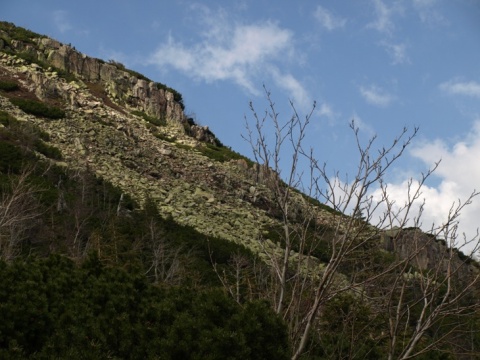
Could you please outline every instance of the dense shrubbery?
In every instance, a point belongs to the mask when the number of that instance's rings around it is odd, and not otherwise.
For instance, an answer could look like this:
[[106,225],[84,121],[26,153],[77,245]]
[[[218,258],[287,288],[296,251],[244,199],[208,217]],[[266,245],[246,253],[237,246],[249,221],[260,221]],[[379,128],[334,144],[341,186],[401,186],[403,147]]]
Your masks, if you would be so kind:
[[107,358],[136,359],[288,359],[288,341],[285,327],[280,319],[274,315],[267,305],[261,302],[249,303],[242,307],[218,290],[192,290],[185,288],[160,288],[150,285],[142,274],[104,266],[98,258],[92,257],[78,267],[71,261],[61,256],[52,256],[46,259],[16,262],[11,265],[0,263],[0,357],[5,359],[14,358]]
[[234,151],[230,148],[225,146],[218,146],[211,144],[207,143],[198,149],[202,154],[216,161],[223,162],[233,160],[237,160],[242,159],[246,161],[250,166],[254,164],[252,161],[244,156]]
[[[116,67],[117,69],[128,72],[128,73],[137,78],[142,80],[151,81],[149,78],[144,75],[133,70],[127,69],[124,64],[121,63],[112,59],[108,61],[108,63]],[[100,59],[98,60],[102,62],[104,62],[100,60]]]
[[[19,129],[19,123],[14,117],[3,111],[0,111],[0,124],[4,126],[4,128],[0,128],[0,173],[13,173],[18,174],[20,171],[24,162],[28,161],[28,158],[20,145],[21,144],[25,146],[24,142],[19,140],[23,138],[22,133]],[[13,127],[16,131],[11,131]]]
[[[26,122],[21,123],[12,116],[5,112],[0,111],[0,124],[4,125],[5,129],[0,133],[14,141],[19,142],[28,149],[35,150],[49,158],[59,160],[63,157],[59,149],[46,143],[50,139],[49,134],[43,131],[33,124]],[[8,156],[11,163],[21,162],[21,158],[26,155],[19,151],[18,145],[15,145],[16,151],[12,154],[12,148],[8,149],[4,149],[5,151],[4,157]],[[3,144],[2,146],[7,146]]]
[[48,105],[42,102],[34,100],[28,99],[13,98],[9,100],[15,105],[25,112],[37,116],[39,116],[51,119],[60,119],[65,117],[65,112],[61,109],[57,107]]
[[[28,185],[40,189],[37,194],[39,216],[34,231],[23,239],[17,261],[9,265],[0,263],[0,358],[104,358],[108,357],[138,359],[151,358],[169,359],[180,358],[245,359],[288,358],[288,341],[284,324],[271,311],[269,306],[261,302],[238,304],[214,287],[220,285],[211,265],[212,260],[221,268],[227,265],[233,252],[252,257],[251,253],[241,246],[199,234],[193,228],[181,226],[172,220],[160,217],[154,205],[149,202],[144,210],[139,210],[136,204],[116,188],[88,174],[70,174],[56,167],[46,167],[37,161],[34,171],[29,174]],[[160,279],[161,289],[150,284],[148,278],[154,279],[151,269],[153,250],[160,244],[167,251],[173,250],[178,267],[185,269],[174,279]],[[0,141],[0,163],[12,173],[12,165],[18,173],[23,166],[32,166],[36,161],[24,151],[5,141]],[[3,114],[1,118],[8,136],[30,144],[35,138],[48,140],[48,134],[24,128],[25,124]],[[85,265],[78,267],[71,261],[59,256],[35,260],[35,256],[53,252],[68,254]],[[1,194],[15,177],[2,178]],[[152,225],[159,230],[159,238],[151,236]],[[88,251],[98,254],[85,261]],[[178,285],[174,288],[167,288],[171,280]],[[171,260],[163,260],[162,266],[170,266]],[[28,253],[30,261],[23,260]]]
[[[196,150],[205,156],[213,160],[220,162],[226,162],[232,160],[245,160],[249,166],[254,165],[252,161],[246,157],[234,151],[230,148],[225,146],[217,146],[209,143],[205,143],[200,146],[194,149]],[[177,147],[182,148],[188,150],[192,150],[191,146],[183,144],[176,144]],[[171,141],[161,136],[156,136],[162,139],[167,141]]]
[[19,85],[16,82],[12,81],[0,81],[0,90],[7,91],[14,91],[18,89],[19,89]]
[[2,124],[4,126],[9,126],[11,123],[16,122],[16,119],[8,113],[4,111],[0,110],[0,124]]
[[4,142],[0,142],[0,173],[11,173],[9,172],[17,173],[21,170],[22,160],[23,155],[21,149],[17,146],[10,143]]
[[[38,34],[27,29],[21,27],[17,27],[12,23],[1,21],[0,22],[0,30],[2,30],[8,33],[11,38],[17,40],[29,43],[33,43],[32,39],[36,38],[43,37],[42,35]],[[4,40],[7,40],[9,43],[8,38]]]
[[35,142],[35,150],[42,154],[48,158],[57,160],[61,160],[62,159],[62,155],[61,151],[57,148],[44,142],[39,140],[40,141]]

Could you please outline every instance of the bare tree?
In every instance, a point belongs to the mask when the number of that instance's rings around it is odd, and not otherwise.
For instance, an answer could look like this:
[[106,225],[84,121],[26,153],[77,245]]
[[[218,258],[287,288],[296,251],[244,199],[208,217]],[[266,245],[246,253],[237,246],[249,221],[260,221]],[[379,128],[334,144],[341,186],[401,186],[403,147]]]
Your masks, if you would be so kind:
[[[237,303],[242,304],[242,293],[241,288],[247,286],[252,274],[251,273],[252,267],[248,258],[238,252],[232,255],[229,261],[230,266],[220,269],[218,264],[214,261],[211,250],[209,250],[210,260],[213,265],[213,269],[223,286]],[[253,289],[249,289],[249,298],[251,298],[254,292]]]
[[11,261],[17,256],[21,249],[22,242],[26,237],[29,230],[35,226],[35,221],[41,214],[39,203],[37,199],[40,189],[30,184],[28,180],[33,171],[32,169],[25,169],[17,175],[9,175],[9,181],[1,188],[0,207],[0,258],[6,261]]
[[156,284],[161,282],[173,284],[177,284],[181,279],[184,272],[181,253],[183,249],[180,247],[175,248],[168,244],[163,231],[157,224],[153,218],[151,218],[148,223],[148,231],[147,238],[142,241],[147,242],[147,249],[150,267],[146,272],[146,274],[153,277],[155,285]]
[[[472,258],[463,254],[456,248],[458,224],[455,223],[455,218],[463,207],[467,205],[476,193],[472,193],[468,201],[453,208],[449,215],[447,223],[435,232],[441,232],[446,238],[439,245],[436,237],[416,229],[398,232],[393,241],[401,244],[403,256],[409,260],[402,263],[401,271],[390,277],[394,283],[386,288],[384,308],[389,314],[388,359],[410,359],[434,349],[456,333],[468,334],[465,330],[467,322],[460,319],[472,319],[478,314],[479,306],[475,292],[478,288],[480,272],[477,266],[471,265]],[[436,334],[426,346],[417,347],[425,336],[434,329]],[[461,249],[465,244],[475,242],[471,251],[478,251],[478,241],[476,237],[460,245]],[[409,328],[405,325],[413,320],[415,325]],[[462,349],[464,355],[473,352]],[[430,251],[433,246],[438,251]]]
[[[449,325],[449,330],[425,345],[421,342],[428,332],[448,318],[478,311],[478,304],[465,301],[479,282],[478,273],[469,275],[463,284],[459,285],[459,274],[465,272],[472,257],[466,256],[462,262],[456,249],[458,217],[461,211],[479,193],[475,192],[463,203],[451,209],[442,226],[433,228],[429,235],[406,238],[402,229],[413,224],[415,228],[420,226],[423,211],[422,188],[439,163],[421,176],[420,180],[409,182],[405,204],[397,204],[389,195],[385,177],[392,166],[403,154],[418,132],[417,127],[410,133],[405,127],[389,146],[375,149],[376,136],[362,145],[358,128],[353,121],[350,126],[355,136],[359,159],[356,172],[351,180],[342,181],[338,173],[330,175],[325,164],[317,160],[313,150],[304,148],[304,141],[316,104],[305,117],[301,117],[291,101],[290,105],[293,115],[285,121],[281,120],[269,92],[265,89],[269,109],[260,117],[251,102],[254,125],[246,121],[247,134],[245,138],[252,148],[258,171],[257,180],[267,187],[272,205],[278,212],[281,250],[268,241],[260,239],[266,259],[272,270],[270,281],[273,288],[267,294],[276,312],[287,321],[294,350],[292,359],[298,359],[305,351],[313,330],[320,326],[326,305],[341,294],[353,294],[370,305],[388,323],[389,334],[371,334],[380,342],[387,343],[389,358],[408,359],[434,349],[458,327]],[[395,258],[380,265],[368,260],[372,254],[381,254],[385,231],[395,228],[400,229],[391,240]],[[438,262],[425,265],[420,262],[437,243],[440,236],[449,243]],[[316,255],[320,246],[328,248],[327,258],[320,262]],[[476,251],[480,242],[476,237],[468,241]],[[329,211],[313,199],[320,199],[334,210]],[[273,133],[274,141],[270,143],[267,134]],[[381,195],[376,198],[371,195],[374,189]],[[300,163],[306,160],[307,170]],[[306,197],[294,189],[304,191]],[[281,158],[286,155],[290,161]]]
[[[68,191],[65,187],[66,185],[63,176],[60,176],[56,186],[58,193],[58,197],[56,207],[56,213],[65,213],[71,222],[64,222],[64,230],[66,239],[65,243],[67,246],[69,254],[72,258],[79,260],[83,259],[88,253],[90,247],[89,240],[90,236],[88,227],[90,222],[95,216],[95,211],[88,203],[88,199],[92,197],[93,190],[92,185],[89,181],[86,173],[78,170],[71,174],[71,177],[77,184],[74,191],[75,196],[67,201],[64,194]],[[95,234],[93,237],[98,239],[99,234]]]
[[[165,231],[165,226],[160,219],[155,203],[147,196],[144,209],[146,217],[143,221],[141,228],[147,230],[139,234],[134,243],[134,248],[139,252],[143,254],[145,263],[149,265],[144,274],[153,279],[154,284],[165,283],[172,285],[177,285],[181,283],[185,280],[186,269],[192,267],[194,248],[186,249],[185,246],[172,243]],[[189,281],[198,281],[194,276],[190,276]]]

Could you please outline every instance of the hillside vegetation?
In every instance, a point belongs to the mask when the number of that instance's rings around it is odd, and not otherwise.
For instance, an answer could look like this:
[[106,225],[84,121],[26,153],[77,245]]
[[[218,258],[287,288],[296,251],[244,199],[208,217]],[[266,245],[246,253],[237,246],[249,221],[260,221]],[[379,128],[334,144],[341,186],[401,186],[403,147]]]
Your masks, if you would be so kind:
[[[86,57],[71,47],[9,23],[0,22],[0,320],[0,359],[100,358],[145,359],[475,359],[480,355],[478,263],[435,234],[427,234],[414,227],[373,226],[363,203],[358,202],[356,216],[344,216],[345,208],[312,190],[308,196],[297,190],[297,170],[292,167],[290,180],[278,177],[280,170],[266,144],[249,133],[256,158],[252,161],[222,144],[211,131],[185,115],[181,93],[114,62]],[[360,169],[376,180],[383,174],[366,158]],[[307,125],[295,117],[286,129],[285,138]],[[398,141],[379,156],[379,162],[390,158]]]

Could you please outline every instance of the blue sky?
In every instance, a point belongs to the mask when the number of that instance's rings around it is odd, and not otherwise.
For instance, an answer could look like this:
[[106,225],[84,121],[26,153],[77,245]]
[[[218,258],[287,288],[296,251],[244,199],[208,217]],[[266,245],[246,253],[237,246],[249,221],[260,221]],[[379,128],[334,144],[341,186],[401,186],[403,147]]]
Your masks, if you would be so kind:
[[[252,101],[259,112],[266,108],[262,85],[270,90],[280,116],[290,117],[289,98],[301,113],[306,113],[316,100],[317,106],[306,142],[314,148],[319,159],[341,173],[352,172],[358,158],[348,124],[354,118],[364,141],[376,133],[379,146],[389,143],[404,128],[420,127],[420,131],[411,148],[388,177],[392,194],[401,200],[406,179],[428,169],[435,161],[442,159],[440,167],[424,189],[427,206],[424,223],[439,222],[454,201],[465,198],[474,189],[480,189],[480,0],[403,0],[299,1],[263,0],[226,1],[153,0],[127,1],[2,0],[0,18],[72,45],[89,56],[116,60],[156,81],[164,83],[183,94],[187,114],[192,115],[200,124],[209,126],[223,143],[246,155],[250,155],[249,145],[240,137],[245,133],[244,116],[250,117],[248,102]],[[471,236],[479,224],[480,198],[463,213],[461,229]]]

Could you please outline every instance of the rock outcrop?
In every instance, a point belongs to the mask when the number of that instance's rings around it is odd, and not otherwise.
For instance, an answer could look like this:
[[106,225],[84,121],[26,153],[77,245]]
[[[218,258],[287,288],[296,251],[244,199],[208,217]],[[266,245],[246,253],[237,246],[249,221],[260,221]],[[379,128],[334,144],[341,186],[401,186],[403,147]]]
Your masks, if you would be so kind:
[[[162,118],[178,123],[185,121],[182,104],[174,100],[174,94],[165,89],[161,85],[125,69],[118,62],[107,63],[99,59],[91,58],[69,46],[47,37],[34,39],[36,44],[27,44],[13,39],[10,43],[10,47],[13,52],[20,53],[38,63],[45,64],[57,70],[71,74],[80,80],[91,83],[100,84],[112,100],[131,109],[140,110],[151,116]],[[40,90],[45,90],[45,83]],[[5,42],[2,47],[5,48]]]

